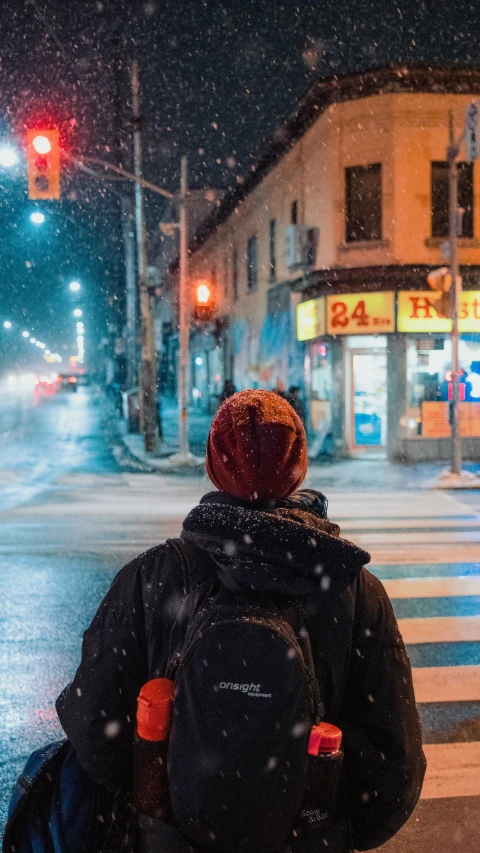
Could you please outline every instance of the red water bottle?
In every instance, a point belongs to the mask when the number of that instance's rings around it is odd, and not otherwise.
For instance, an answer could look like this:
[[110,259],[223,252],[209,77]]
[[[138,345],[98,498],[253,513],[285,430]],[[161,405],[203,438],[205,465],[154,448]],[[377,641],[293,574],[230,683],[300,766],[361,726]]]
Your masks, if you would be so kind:
[[147,682],[143,687],[138,697],[136,725],[134,740],[133,771],[133,803],[140,814],[161,820],[167,820],[169,811],[169,798],[167,768],[167,750],[172,716],[175,682],[166,678],[159,678]]
[[342,733],[340,729],[332,724],[323,722],[312,727],[308,745],[309,763],[306,778],[306,791],[299,819],[295,828],[295,835],[303,835],[322,828],[327,824],[334,811],[343,758],[342,739]]

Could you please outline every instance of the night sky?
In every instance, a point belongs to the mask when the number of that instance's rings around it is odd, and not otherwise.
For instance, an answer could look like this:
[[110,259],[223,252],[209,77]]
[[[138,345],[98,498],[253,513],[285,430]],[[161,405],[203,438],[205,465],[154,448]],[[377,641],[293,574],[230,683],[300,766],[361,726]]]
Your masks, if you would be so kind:
[[[480,4],[476,2],[349,0],[297,3],[292,0],[250,0],[219,2],[212,0],[146,0],[110,0],[69,3],[64,0],[9,0],[0,25],[0,138],[8,133],[19,140],[30,122],[44,118],[59,124],[66,150],[99,156],[131,167],[128,64],[136,56],[140,65],[145,123],[145,176],[172,189],[176,188],[180,155],[189,154],[192,185],[226,186],[249,167],[263,141],[316,77],[394,62],[480,62]],[[14,171],[0,170],[0,318],[22,316],[56,347],[69,338],[71,305],[66,286],[70,277],[79,276],[86,284],[85,313],[94,335],[104,335],[105,305],[110,313],[122,302],[122,256],[117,193],[125,190],[125,184],[98,182],[67,168],[63,181],[62,202],[43,203],[49,222],[35,231],[27,218],[33,206],[26,198],[25,164],[21,163]],[[149,225],[152,230],[162,215],[162,201],[147,194]],[[0,349],[5,355],[4,334],[0,325]]]

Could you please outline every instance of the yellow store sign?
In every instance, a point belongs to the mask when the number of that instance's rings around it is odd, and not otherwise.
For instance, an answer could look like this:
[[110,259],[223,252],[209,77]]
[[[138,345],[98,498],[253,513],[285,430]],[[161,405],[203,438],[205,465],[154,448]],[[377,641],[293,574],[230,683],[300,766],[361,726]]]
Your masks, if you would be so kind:
[[[430,291],[402,291],[398,293],[398,309],[397,328],[399,332],[442,333],[450,333],[452,321],[440,315],[436,308],[435,295]],[[460,333],[480,332],[480,291],[464,291],[461,295],[461,299],[459,315],[459,329]]]
[[395,331],[395,297],[393,292],[378,292],[380,293],[350,294],[343,294],[327,297],[327,333],[334,335],[356,335],[383,334]]
[[297,339],[300,341],[310,340],[326,333],[325,310],[325,296],[301,303],[297,306]]

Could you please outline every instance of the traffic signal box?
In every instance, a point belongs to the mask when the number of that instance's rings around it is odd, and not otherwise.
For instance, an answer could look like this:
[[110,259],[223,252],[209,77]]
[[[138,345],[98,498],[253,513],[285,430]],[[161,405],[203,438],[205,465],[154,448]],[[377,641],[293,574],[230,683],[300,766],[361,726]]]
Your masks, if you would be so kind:
[[211,320],[215,312],[215,302],[213,294],[213,289],[211,285],[208,281],[198,281],[195,286],[194,295],[195,295],[194,314],[194,318],[199,321],[206,321]]
[[435,297],[431,297],[434,301],[434,306],[439,316],[451,319],[452,315],[451,296],[451,288],[452,282],[448,266],[432,270],[427,276],[426,279],[429,286],[435,293]]
[[60,198],[60,151],[59,132],[58,128],[48,129],[36,129],[27,130],[28,197],[32,200],[54,200]]

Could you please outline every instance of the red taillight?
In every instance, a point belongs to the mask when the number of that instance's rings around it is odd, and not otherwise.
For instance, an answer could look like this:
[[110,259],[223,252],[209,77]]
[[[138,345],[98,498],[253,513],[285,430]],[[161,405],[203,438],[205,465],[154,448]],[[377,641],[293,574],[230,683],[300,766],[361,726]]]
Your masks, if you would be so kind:
[[72,383],[76,383],[77,381],[76,377],[68,377],[68,382]]

